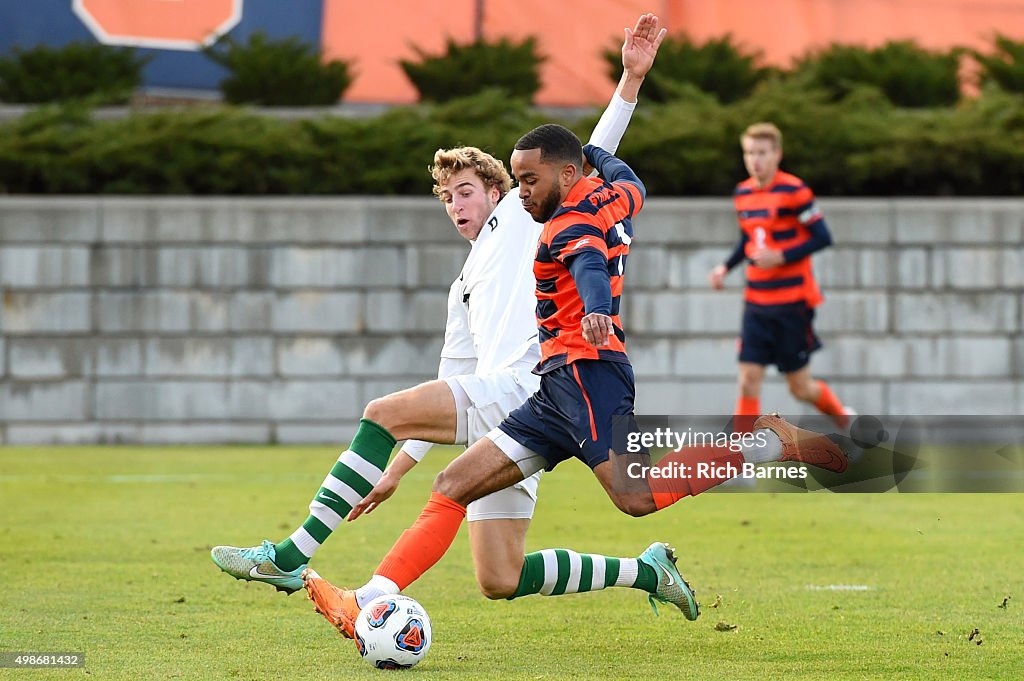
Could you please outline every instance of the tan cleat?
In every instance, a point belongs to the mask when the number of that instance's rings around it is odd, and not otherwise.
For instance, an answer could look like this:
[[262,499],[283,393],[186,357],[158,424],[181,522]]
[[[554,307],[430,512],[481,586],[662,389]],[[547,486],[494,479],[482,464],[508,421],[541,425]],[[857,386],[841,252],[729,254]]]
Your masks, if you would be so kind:
[[310,600],[314,603],[314,609],[326,619],[345,637],[351,639],[355,639],[355,621],[360,612],[355,590],[346,590],[337,588],[321,577],[313,570],[307,569],[302,572],[302,578]]
[[816,466],[835,473],[842,473],[847,469],[848,463],[847,456],[836,443],[824,435],[800,428],[786,421],[776,413],[769,415],[762,415],[753,423],[753,431],[764,429],[770,430],[778,436],[782,444],[782,460],[799,462]]

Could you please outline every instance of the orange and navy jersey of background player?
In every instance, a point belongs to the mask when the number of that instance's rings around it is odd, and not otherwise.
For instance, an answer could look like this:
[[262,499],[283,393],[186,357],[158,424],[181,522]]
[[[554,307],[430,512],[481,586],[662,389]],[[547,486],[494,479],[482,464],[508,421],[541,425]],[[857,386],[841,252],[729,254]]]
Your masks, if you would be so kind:
[[[755,251],[763,247],[785,251],[805,243],[811,238],[810,227],[823,219],[812,191],[800,178],[779,170],[772,181],[764,187],[759,187],[753,177],[737,185],[734,195],[734,203],[740,227],[746,237],[745,254],[748,261]],[[749,262],[746,268],[747,283],[744,296],[746,302],[761,305],[777,305],[804,302],[809,308],[821,304],[822,296],[814,276],[810,257],[803,257],[795,261],[772,268],[762,269]]]
[[[637,186],[629,182],[608,182],[595,178],[582,178],[572,189],[561,206],[543,227],[534,264],[536,284],[538,326],[542,357],[534,372],[542,374],[580,359],[599,359],[629,364],[619,311],[626,260],[633,235],[632,219],[642,208],[643,195]],[[611,287],[611,316],[614,331],[606,346],[598,348],[587,343],[582,334],[581,321],[585,314],[583,302],[569,269],[571,258],[585,251],[595,251],[606,259]]]

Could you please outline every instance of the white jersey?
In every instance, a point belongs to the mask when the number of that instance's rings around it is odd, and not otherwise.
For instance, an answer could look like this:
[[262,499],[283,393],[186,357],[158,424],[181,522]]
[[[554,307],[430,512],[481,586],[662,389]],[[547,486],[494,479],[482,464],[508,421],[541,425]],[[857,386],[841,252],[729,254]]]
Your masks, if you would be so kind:
[[528,355],[536,362],[540,360],[536,316],[535,282],[533,276],[533,262],[542,226],[529,216],[515,192],[509,192],[495,207],[472,246],[460,276],[454,281],[449,293],[447,323],[442,358],[460,359],[472,357],[476,359],[475,375],[483,375],[510,367]]
[[469,359],[474,360],[474,368],[470,370],[471,374],[475,368],[475,362],[476,354],[469,329],[469,321],[468,306],[463,304],[464,289],[461,276],[452,283],[449,292],[447,306],[447,321],[445,331],[444,344],[440,355],[442,359]]
[[[509,192],[495,207],[472,246],[462,271],[449,290],[447,322],[438,373],[439,380],[469,374],[482,376],[518,366],[533,367],[541,358],[537,330],[535,285],[533,263],[542,226],[527,213],[515,192]],[[424,441],[409,440],[401,449],[418,462],[433,445]]]

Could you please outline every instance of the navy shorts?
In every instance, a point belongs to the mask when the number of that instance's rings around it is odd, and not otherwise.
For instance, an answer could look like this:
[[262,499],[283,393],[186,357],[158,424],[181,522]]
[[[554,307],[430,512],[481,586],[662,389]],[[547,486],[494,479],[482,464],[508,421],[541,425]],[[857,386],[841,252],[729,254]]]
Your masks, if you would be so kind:
[[566,459],[578,458],[592,468],[609,459],[609,451],[612,447],[613,417],[634,414],[635,380],[632,368],[629,364],[599,360],[579,360],[569,365],[560,367],[542,375],[539,390],[505,419],[498,428],[521,445],[547,460],[549,470]]
[[780,372],[787,373],[799,370],[808,364],[811,354],[823,346],[813,330],[814,309],[800,303],[788,305],[763,306],[746,303],[744,308],[738,361],[764,365],[775,364]]

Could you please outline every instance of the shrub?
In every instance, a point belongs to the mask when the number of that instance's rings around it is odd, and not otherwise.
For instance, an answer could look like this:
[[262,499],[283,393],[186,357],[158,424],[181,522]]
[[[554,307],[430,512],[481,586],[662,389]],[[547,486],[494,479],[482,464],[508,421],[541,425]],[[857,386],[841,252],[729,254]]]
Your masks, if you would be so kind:
[[293,193],[304,184],[311,154],[306,140],[292,127],[274,118],[234,109],[192,109],[134,114],[122,119],[98,120],[77,109],[44,109],[18,120],[0,144],[0,189],[7,191],[57,193],[178,194],[238,194]]
[[806,55],[795,65],[795,74],[805,76],[810,86],[824,89],[835,100],[840,100],[861,85],[874,86],[881,90],[890,101],[899,106],[917,108],[953,105],[959,100],[960,86],[958,77],[960,49],[953,49],[945,52],[925,50],[911,41],[891,41],[880,47],[872,49],[855,46],[835,44],[826,49]]
[[[426,169],[436,148],[472,143],[506,161],[518,136],[548,119],[502,90],[492,90],[444,104],[398,107],[373,118],[320,117],[308,120],[288,120],[231,106],[129,114],[120,119],[99,119],[82,105],[49,106],[0,125],[0,193],[69,193],[279,195],[330,194],[405,194],[429,197],[432,182]],[[1019,195],[1024,192],[1024,95],[988,87],[980,97],[953,108],[909,109],[895,106],[877,88],[859,87],[837,102],[824,90],[806,90],[795,80],[767,82],[746,99],[727,106],[692,86],[680,87],[679,98],[666,104],[639,107],[618,152],[638,173],[653,196],[704,195],[727,197],[737,181],[745,179],[738,136],[749,123],[765,119],[777,122],[785,136],[783,167],[805,179],[821,196],[980,195]],[[567,124],[587,140],[597,115]]]
[[396,108],[378,117],[360,120],[324,118],[304,123],[306,131],[318,152],[319,173],[312,190],[316,193],[407,194],[429,196],[433,184],[427,169],[436,149],[464,145],[476,146],[504,161],[507,167],[512,148],[521,134],[545,121],[530,109],[525,100],[509,98],[503,89],[488,89],[474,96],[434,105]]
[[[768,68],[759,66],[760,54],[755,52],[746,52],[740,47],[735,45],[731,36],[727,35],[698,45],[685,36],[679,38],[667,37],[660,47],[655,66],[646,80],[643,91],[643,98],[656,102],[665,102],[676,98],[678,83],[692,84],[702,91],[714,95],[723,103],[729,103],[747,97],[772,71]],[[611,78],[617,82],[623,72],[620,48],[605,50],[603,56],[609,65]]]
[[892,194],[941,196],[1021,195],[1024,187],[1024,96],[993,91],[954,109],[934,109],[923,111],[903,111],[885,119],[884,132],[872,146],[863,146],[850,154],[847,160],[853,192],[869,194]]
[[238,104],[244,103],[271,106],[333,105],[337,103],[352,81],[348,62],[335,60],[323,63],[320,51],[294,37],[272,41],[261,31],[251,35],[247,43],[239,44],[226,35],[204,50],[205,55],[229,71],[230,75],[219,84],[227,102]]
[[94,105],[127,103],[133,91],[142,83],[142,69],[150,58],[139,56],[133,49],[112,47],[91,43],[71,43],[59,48],[40,46],[27,50],[14,49],[11,56],[0,60],[0,100],[8,102],[42,103],[89,99]]
[[[640,107],[634,115],[617,152],[637,173],[652,196],[664,195],[728,195],[736,182],[742,178],[738,175],[740,158],[730,122],[724,114],[729,109],[710,95],[698,91],[689,85],[690,91],[663,105]],[[592,128],[596,118],[579,127],[584,140]]]
[[418,47],[412,46],[420,61],[401,60],[401,67],[418,92],[421,102],[442,102],[457,98],[475,95],[485,88],[496,88],[504,90],[511,96],[531,101],[540,87],[539,68],[544,59],[537,52],[535,37],[529,37],[518,43],[503,39],[493,43],[480,40],[460,46],[451,39],[447,40],[444,54],[437,56],[430,55]]
[[1002,35],[996,35],[994,39],[994,52],[990,54],[985,54],[975,51],[971,54],[982,67],[981,78],[982,83],[994,83],[1008,92],[1024,92],[1024,42],[1019,42]]
[[122,119],[98,120],[82,107],[44,108],[0,126],[0,193],[237,194],[404,194],[430,196],[432,181],[426,169],[437,148],[472,143],[506,161],[516,140],[523,132],[543,122],[522,100],[510,100],[503,91],[490,90],[468,99],[432,106],[397,107],[383,115],[366,119],[331,117],[291,121],[232,107],[134,113]]

